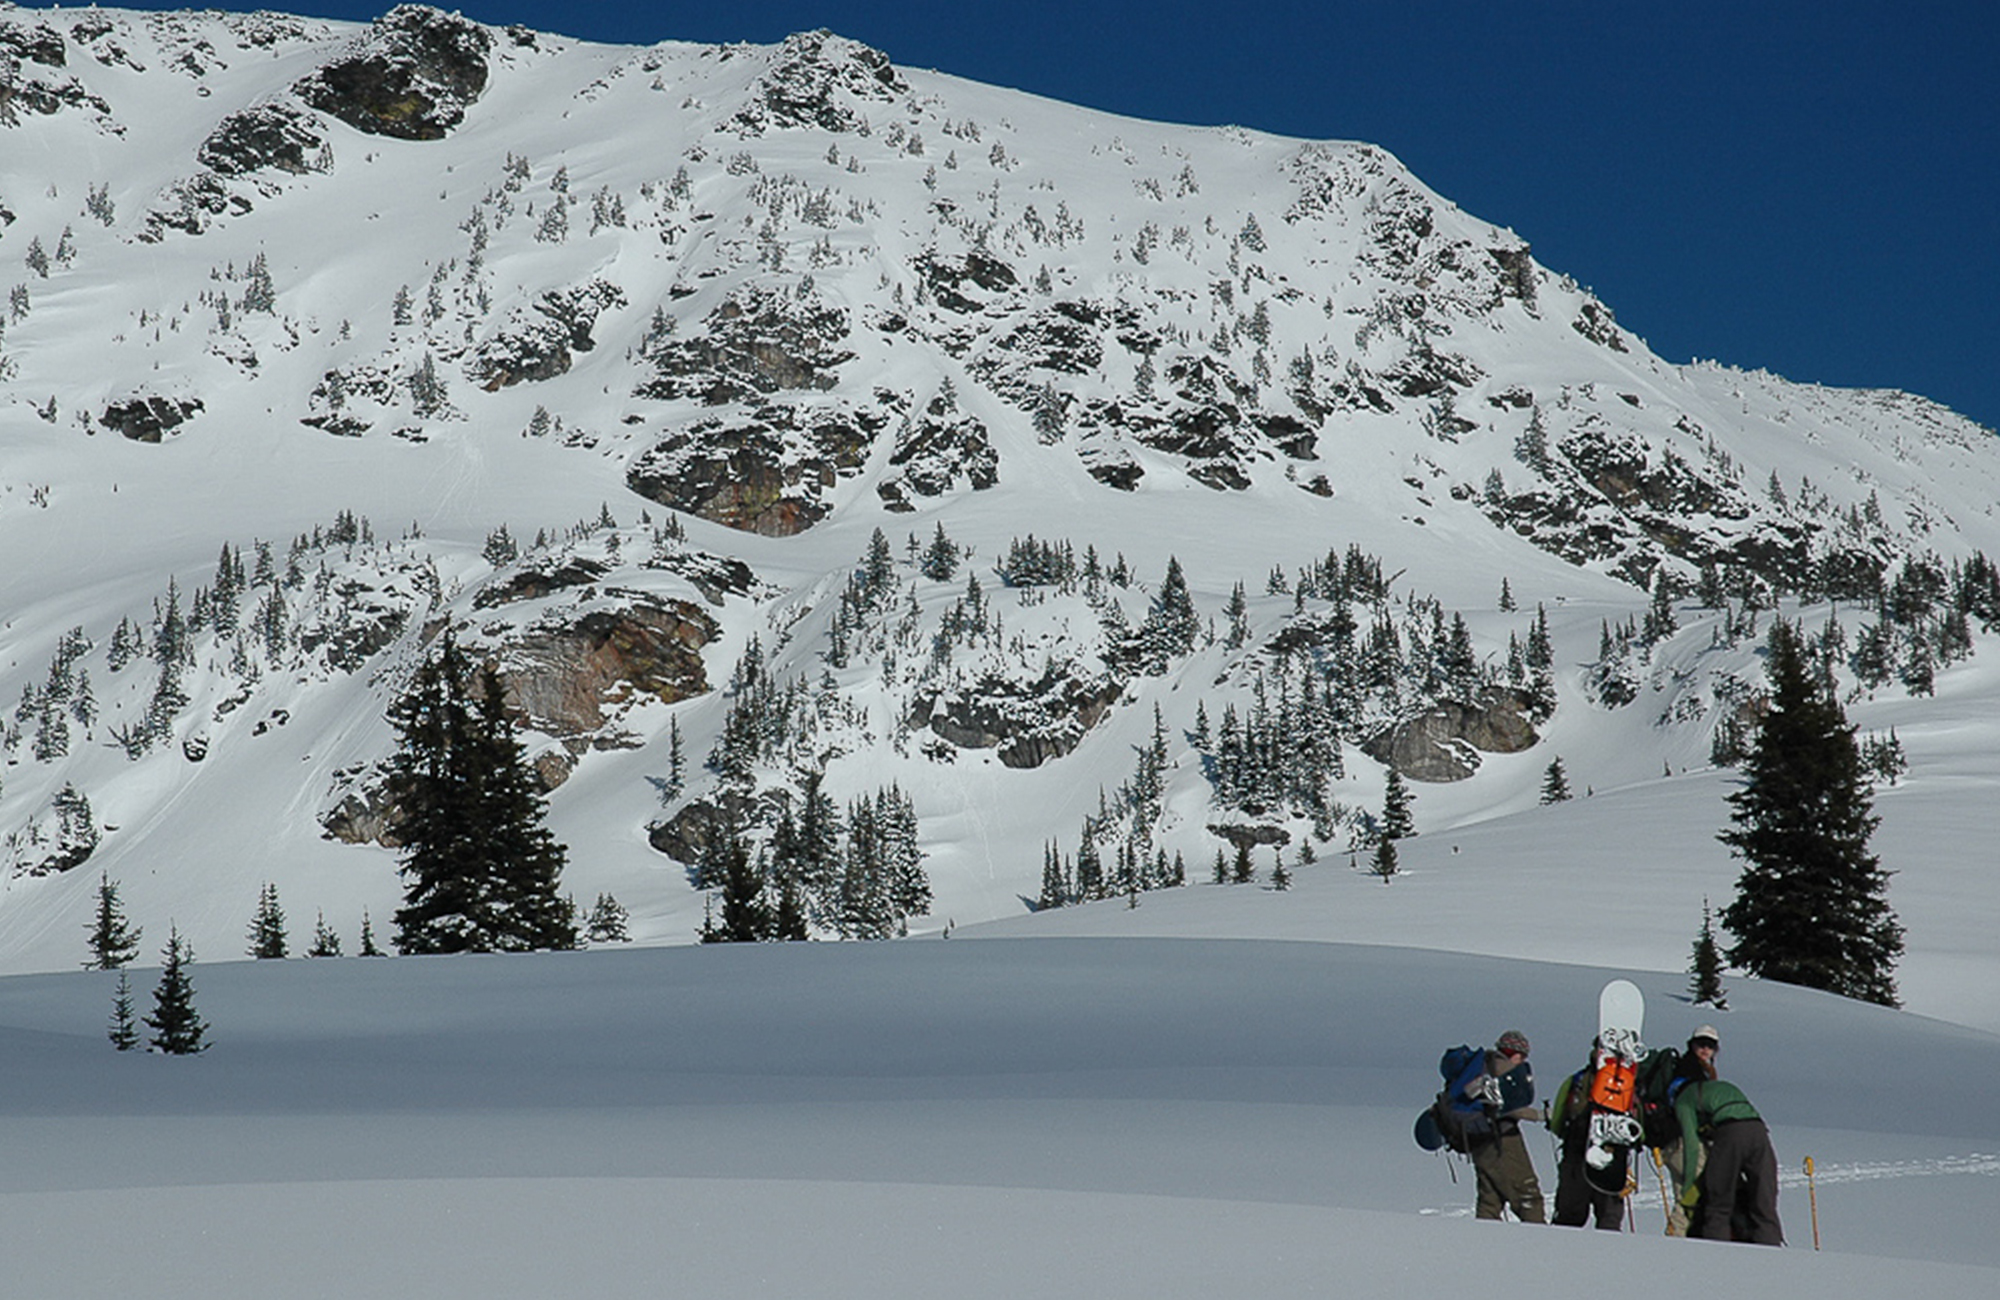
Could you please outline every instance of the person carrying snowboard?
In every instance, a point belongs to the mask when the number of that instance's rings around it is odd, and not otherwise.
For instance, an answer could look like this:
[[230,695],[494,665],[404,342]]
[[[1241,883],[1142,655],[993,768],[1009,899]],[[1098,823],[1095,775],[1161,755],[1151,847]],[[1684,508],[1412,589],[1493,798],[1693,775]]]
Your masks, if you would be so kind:
[[1680,1088],[1675,1104],[1682,1131],[1683,1161],[1689,1173],[1678,1200],[1690,1212],[1689,1237],[1782,1246],[1783,1234],[1777,1212],[1778,1182],[1776,1157],[1766,1125],[1740,1088],[1722,1079],[1694,1079]]
[[1508,1208],[1524,1223],[1546,1223],[1544,1199],[1520,1126],[1521,1118],[1535,1118],[1533,1079],[1528,1061],[1529,1043],[1525,1035],[1512,1029],[1499,1037],[1494,1047],[1450,1089],[1450,1102],[1462,1108],[1477,1107],[1489,1121],[1468,1141],[1468,1153],[1475,1170],[1477,1192],[1475,1214],[1480,1219],[1500,1219]]
[[1559,1226],[1581,1226],[1594,1217],[1597,1229],[1617,1231],[1622,1227],[1625,1209],[1626,1158],[1623,1151],[1613,1165],[1604,1170],[1593,1170],[1585,1163],[1590,1137],[1592,1083],[1600,1044],[1594,1043],[1587,1065],[1558,1084],[1547,1123],[1559,1144],[1553,1223]]

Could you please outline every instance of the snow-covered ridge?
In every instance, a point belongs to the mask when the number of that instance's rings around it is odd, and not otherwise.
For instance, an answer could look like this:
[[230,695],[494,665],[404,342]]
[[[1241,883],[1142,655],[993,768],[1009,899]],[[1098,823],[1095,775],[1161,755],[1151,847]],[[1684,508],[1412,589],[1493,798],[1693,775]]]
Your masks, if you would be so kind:
[[[1022,912],[1052,841],[1073,858],[1088,819],[1108,864],[1143,810],[1148,865],[1180,857],[1195,878],[1238,840],[1335,861],[1381,801],[1382,763],[1461,780],[1419,791],[1425,830],[1511,819],[1538,836],[1534,790],[1552,757],[1600,792],[1708,769],[1715,742],[1759,688],[1755,626],[1781,597],[1817,631],[1838,599],[1843,678],[1869,735],[1899,734],[1918,783],[1953,762],[1932,702],[1980,701],[1993,637],[1974,556],[2000,554],[2000,461],[1993,434],[1919,397],[1818,388],[1716,365],[1669,366],[1513,232],[1460,211],[1376,146],[1139,123],[895,65],[886,54],[823,32],[768,46],[611,48],[404,6],[369,27],[262,15],[0,9],[0,583],[0,698],[8,701],[0,831],[30,873],[96,834],[86,869],[14,878],[0,904],[0,967],[65,967],[97,867],[124,878],[135,908],[178,916],[205,950],[232,951],[263,878],[301,907],[386,916],[396,895],[390,854],[322,838],[332,812],[368,805],[366,776],[390,742],[382,709],[446,621],[505,666],[540,751],[579,899],[616,891],[647,941],[690,939],[703,907],[675,847],[726,784],[706,768],[736,701],[726,686],[753,643],[775,680],[812,696],[813,727],[759,753],[754,788],[769,796],[818,766],[844,801],[895,782],[916,800],[939,904],[917,930]],[[1659,889],[1658,961],[1675,964],[1703,894],[1728,886],[1709,814],[1673,847],[1706,874]],[[1301,778],[1223,754],[1228,713],[1239,743],[1338,733]],[[207,605],[163,705],[157,636],[175,595],[187,617]],[[1068,550],[1073,572],[1029,582],[1008,561],[1028,537]],[[691,759],[685,790],[661,805],[671,727]],[[1541,608],[1549,620],[1546,663],[1519,662]],[[939,530],[961,556],[944,578],[923,563]],[[141,629],[143,653],[112,667],[120,627]],[[890,567],[856,588],[879,529]],[[216,619],[216,585],[237,585],[233,627]],[[1874,602],[1907,576],[1893,629]]]

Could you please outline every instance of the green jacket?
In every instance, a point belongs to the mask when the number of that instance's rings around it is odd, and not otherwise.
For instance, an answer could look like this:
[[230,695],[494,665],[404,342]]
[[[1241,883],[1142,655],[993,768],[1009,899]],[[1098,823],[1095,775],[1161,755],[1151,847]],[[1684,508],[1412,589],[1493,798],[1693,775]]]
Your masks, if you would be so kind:
[[1699,1165],[1692,1155],[1703,1149],[1703,1143],[1717,1124],[1740,1120],[1757,1120],[1761,1118],[1742,1091],[1733,1084],[1723,1080],[1693,1080],[1681,1088],[1676,1101],[1676,1114],[1682,1134],[1685,1168],[1688,1172],[1688,1181],[1681,1198],[1684,1205],[1692,1202],[1696,1186],[1692,1173]]

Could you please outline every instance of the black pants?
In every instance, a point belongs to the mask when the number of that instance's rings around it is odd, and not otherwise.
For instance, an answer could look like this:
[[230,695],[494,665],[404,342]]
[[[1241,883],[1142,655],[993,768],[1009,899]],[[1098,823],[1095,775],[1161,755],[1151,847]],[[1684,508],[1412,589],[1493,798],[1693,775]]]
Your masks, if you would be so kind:
[[[1620,1150],[1611,1167],[1593,1172],[1586,1164],[1587,1134],[1581,1125],[1577,1131],[1562,1142],[1558,1164],[1553,1223],[1559,1226],[1584,1226],[1593,1215],[1597,1229],[1617,1231],[1622,1227],[1625,1205],[1622,1189],[1625,1182],[1627,1153]],[[1608,1186],[1615,1181],[1621,1192],[1606,1192],[1592,1181],[1593,1177]]]
[[1778,1182],[1776,1159],[1767,1128],[1761,1120],[1741,1120],[1718,1125],[1708,1147],[1707,1162],[1703,1170],[1697,1223],[1691,1224],[1690,1236],[1782,1246],[1783,1234],[1777,1212]]

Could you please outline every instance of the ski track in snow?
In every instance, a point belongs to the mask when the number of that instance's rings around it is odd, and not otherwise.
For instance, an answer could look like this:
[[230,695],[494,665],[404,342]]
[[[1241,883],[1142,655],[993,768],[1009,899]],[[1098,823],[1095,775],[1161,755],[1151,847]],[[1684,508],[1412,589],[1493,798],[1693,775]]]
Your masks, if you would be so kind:
[[[1969,1153],[1969,1155],[1898,1161],[1857,1162],[1852,1164],[1825,1164],[1816,1161],[1811,1179],[1801,1168],[1781,1168],[1779,1176],[1780,1188],[1804,1188],[1812,1186],[1940,1176],[1971,1176],[2000,1177],[2000,1155]],[[1664,1204],[1656,1179],[1650,1188],[1643,1182],[1629,1199],[1634,1210],[1645,1209],[1659,1210]],[[1417,1212],[1426,1217],[1471,1218],[1474,1212],[1470,1206],[1424,1207]],[[1459,1181],[1461,1186],[1471,1187],[1470,1172]],[[1544,1191],[1552,1201],[1553,1186]]]

